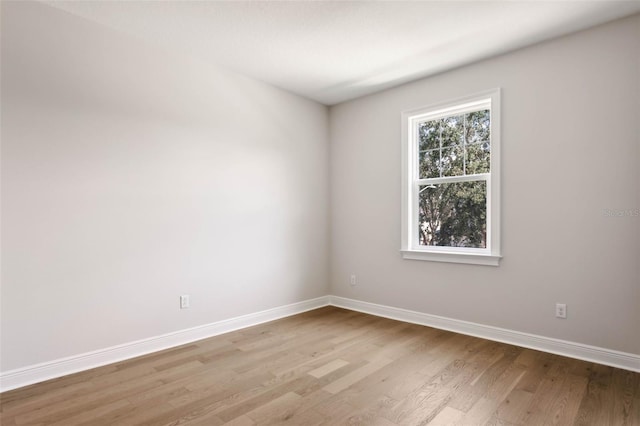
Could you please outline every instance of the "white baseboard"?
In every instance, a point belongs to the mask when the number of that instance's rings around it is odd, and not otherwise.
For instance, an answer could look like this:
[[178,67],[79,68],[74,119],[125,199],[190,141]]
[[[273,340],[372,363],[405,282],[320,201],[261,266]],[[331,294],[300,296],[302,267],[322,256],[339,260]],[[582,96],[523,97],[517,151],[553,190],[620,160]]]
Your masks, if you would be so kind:
[[640,355],[627,353],[571,342],[443,317],[387,306],[335,296],[325,296],[225,320],[129,343],[5,372],[0,373],[0,392],[6,391],[51,379],[129,359],[203,339],[330,305],[378,316],[432,327],[565,356],[633,371],[640,372]]
[[329,295],[304,301],[196,327],[132,342],[78,355],[0,373],[0,392],[6,391],[51,379],[129,359],[214,336],[304,312],[324,306],[329,305]]
[[330,296],[329,304],[347,309],[406,322],[413,323],[496,341],[551,353],[637,372],[640,372],[640,355],[628,353],[526,333],[433,315],[335,296]]

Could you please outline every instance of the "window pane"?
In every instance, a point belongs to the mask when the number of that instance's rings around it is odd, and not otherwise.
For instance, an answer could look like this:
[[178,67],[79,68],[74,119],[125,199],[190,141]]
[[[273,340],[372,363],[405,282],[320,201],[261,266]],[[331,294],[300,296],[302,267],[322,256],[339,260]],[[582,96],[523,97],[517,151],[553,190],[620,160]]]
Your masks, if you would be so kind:
[[466,114],[465,117],[465,142],[468,144],[478,143],[490,140],[490,110],[486,110],[478,111]]
[[422,185],[419,189],[419,222],[418,226],[419,244],[425,246],[437,246],[486,248],[486,181],[463,182],[433,185]]
[[419,135],[419,150],[424,150],[435,149],[440,147],[440,132],[442,125],[442,120],[433,120],[419,123],[418,127]]
[[443,119],[442,128],[442,146],[445,147],[461,144],[463,143],[464,125],[464,116],[453,116]]
[[429,151],[423,151],[419,153],[419,177],[422,179],[429,178],[440,177],[440,171],[439,167],[440,159],[440,153],[439,149]]
[[441,159],[440,164],[442,171],[442,176],[460,176],[464,175],[464,168],[463,147],[452,147],[450,148],[442,149],[442,155]]
[[485,142],[466,146],[466,174],[471,174],[486,173],[490,172],[490,142]]

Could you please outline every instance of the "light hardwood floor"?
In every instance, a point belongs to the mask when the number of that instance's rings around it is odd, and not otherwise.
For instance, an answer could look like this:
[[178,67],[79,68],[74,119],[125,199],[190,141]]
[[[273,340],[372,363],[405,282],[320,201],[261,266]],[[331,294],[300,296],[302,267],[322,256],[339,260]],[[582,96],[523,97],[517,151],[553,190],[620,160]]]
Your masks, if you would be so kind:
[[279,425],[473,425],[640,425],[640,374],[412,324],[395,321],[332,307],[327,307],[138,358],[0,394],[2,426],[27,425]]

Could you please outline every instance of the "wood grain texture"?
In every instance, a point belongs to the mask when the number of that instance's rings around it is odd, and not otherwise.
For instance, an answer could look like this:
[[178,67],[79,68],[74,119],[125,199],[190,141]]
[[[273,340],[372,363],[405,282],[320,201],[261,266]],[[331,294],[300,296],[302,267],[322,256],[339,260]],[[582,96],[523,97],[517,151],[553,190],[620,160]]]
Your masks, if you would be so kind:
[[381,318],[333,307],[320,309],[119,363],[60,378],[0,394],[0,423],[4,426],[39,425],[190,425],[374,425],[387,426],[410,425],[640,425],[640,374],[422,326]]

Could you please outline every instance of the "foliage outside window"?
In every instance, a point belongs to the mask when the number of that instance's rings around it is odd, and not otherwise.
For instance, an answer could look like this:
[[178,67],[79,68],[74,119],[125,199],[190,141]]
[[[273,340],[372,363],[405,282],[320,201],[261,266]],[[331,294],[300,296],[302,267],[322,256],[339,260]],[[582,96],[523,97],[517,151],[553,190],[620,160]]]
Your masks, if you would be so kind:
[[405,258],[414,259],[497,265],[500,257],[499,243],[499,90],[434,107],[403,113],[403,239],[402,250]]

